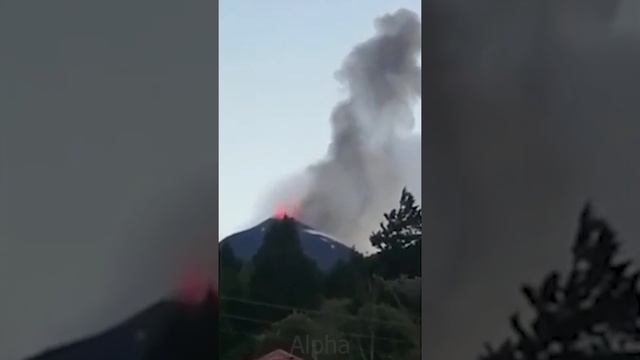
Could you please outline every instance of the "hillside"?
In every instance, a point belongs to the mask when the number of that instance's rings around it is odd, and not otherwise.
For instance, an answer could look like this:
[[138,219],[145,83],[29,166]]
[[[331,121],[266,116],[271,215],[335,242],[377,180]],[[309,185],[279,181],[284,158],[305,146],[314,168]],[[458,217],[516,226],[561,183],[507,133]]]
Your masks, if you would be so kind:
[[[330,270],[339,260],[348,261],[353,250],[330,236],[314,229],[307,225],[297,222],[301,245],[305,254],[316,262],[319,268],[324,271]],[[236,257],[244,261],[249,261],[253,257],[260,247],[264,239],[264,234],[266,230],[276,219],[270,218],[251,228],[229,236],[221,241],[220,247],[228,243],[231,247]]]

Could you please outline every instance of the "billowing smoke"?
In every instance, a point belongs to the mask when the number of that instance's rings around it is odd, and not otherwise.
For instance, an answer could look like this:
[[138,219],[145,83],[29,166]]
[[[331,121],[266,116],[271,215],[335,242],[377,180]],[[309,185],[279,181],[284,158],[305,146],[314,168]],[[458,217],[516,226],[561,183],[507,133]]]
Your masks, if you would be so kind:
[[567,269],[570,258],[570,248],[577,225],[577,217],[585,201],[592,200],[596,213],[611,221],[622,241],[627,256],[634,256],[639,266],[640,167],[636,158],[640,152],[640,9],[634,1],[570,0],[488,0],[472,2],[461,0],[430,0],[423,6],[425,49],[423,63],[424,165],[424,213],[423,274],[424,353],[426,359],[473,360],[483,350],[483,342],[503,339],[509,334],[509,314],[525,307],[519,288],[523,282],[537,283],[549,271]]
[[421,26],[419,16],[410,11],[402,9],[390,14],[385,15],[375,20],[376,36],[356,46],[346,58],[336,76],[348,91],[349,97],[335,106],[331,116],[332,138],[326,158],[310,167],[293,179],[288,179],[281,188],[275,189],[273,197],[269,201],[269,209],[285,206],[290,213],[306,223],[361,248],[366,247],[368,235],[375,229],[384,212],[397,204],[402,188],[406,186],[419,198],[420,194],[420,137],[413,132],[415,124],[412,108],[421,97],[421,69],[418,61],[421,49]]
[[[190,289],[207,275],[217,279],[218,194],[217,107],[211,105],[218,93],[216,31],[217,1],[120,0],[93,2],[62,1],[39,3],[37,12],[28,2],[1,2],[0,19],[0,171],[0,359],[17,360],[103,332],[180,289],[183,273]],[[128,358],[136,354],[120,354],[112,358]]]

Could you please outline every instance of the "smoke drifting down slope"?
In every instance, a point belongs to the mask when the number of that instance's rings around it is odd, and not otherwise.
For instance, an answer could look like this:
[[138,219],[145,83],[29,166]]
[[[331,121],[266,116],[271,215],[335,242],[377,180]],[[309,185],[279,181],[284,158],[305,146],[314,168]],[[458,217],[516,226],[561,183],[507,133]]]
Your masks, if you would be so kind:
[[335,76],[348,91],[348,98],[337,104],[331,115],[332,139],[326,158],[308,168],[295,178],[286,180],[281,186],[274,190],[268,202],[269,212],[274,209],[285,210],[305,223],[335,236],[360,248],[366,248],[368,235],[373,231],[385,212],[398,201],[402,189],[405,185],[420,199],[420,137],[413,132],[415,124],[412,108],[421,98],[421,69],[417,61],[421,50],[421,27],[419,15],[402,8],[394,13],[385,15],[375,20],[376,36],[356,46],[346,58]]
[[424,356],[429,359],[465,360],[477,358],[486,340],[495,345],[510,333],[509,316],[528,307],[518,288],[524,283],[537,283],[551,270],[565,271],[570,263],[570,253],[578,214],[586,200],[591,200],[597,213],[611,222],[623,242],[625,256],[640,259],[638,214],[640,210],[640,168],[636,159],[640,151],[639,93],[640,85],[640,13],[634,0],[609,1],[589,0],[487,0],[475,2],[460,0],[436,0],[425,2],[425,42],[428,48],[423,70],[428,81],[423,88],[427,111],[424,132],[425,175],[424,236],[431,240],[423,242],[423,292],[423,312],[427,326],[423,326]]

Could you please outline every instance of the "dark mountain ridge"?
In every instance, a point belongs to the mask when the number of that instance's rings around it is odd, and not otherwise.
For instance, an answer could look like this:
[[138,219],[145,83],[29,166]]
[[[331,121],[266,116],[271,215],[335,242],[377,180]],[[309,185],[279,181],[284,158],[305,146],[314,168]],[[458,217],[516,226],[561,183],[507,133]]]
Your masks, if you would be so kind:
[[[311,227],[296,220],[301,245],[304,253],[315,262],[322,271],[328,271],[339,261],[348,261],[354,250],[350,248],[328,235],[316,230]],[[274,218],[270,218],[251,228],[231,235],[227,237],[220,242],[220,246],[230,245],[236,257],[244,261],[250,261],[262,244],[264,239],[264,235],[269,226],[279,219]]]
[[217,295],[210,293],[202,303],[194,305],[171,299],[163,299],[141,311],[123,322],[103,332],[68,344],[55,347],[27,360],[149,360],[216,359],[218,334]]

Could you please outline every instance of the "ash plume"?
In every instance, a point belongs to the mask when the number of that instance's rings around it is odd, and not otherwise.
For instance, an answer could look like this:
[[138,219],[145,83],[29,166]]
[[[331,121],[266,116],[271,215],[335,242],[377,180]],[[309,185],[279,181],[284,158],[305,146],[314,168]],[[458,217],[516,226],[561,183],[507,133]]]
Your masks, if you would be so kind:
[[640,151],[640,66],[640,13],[634,1],[569,0],[565,1],[488,0],[473,2],[460,0],[431,0],[422,7],[425,18],[424,94],[425,140],[424,215],[423,272],[424,355],[429,359],[475,359],[482,351],[485,340],[496,344],[509,335],[509,315],[526,308],[519,290],[523,283],[536,283],[551,270],[563,271],[569,266],[570,252],[579,212],[586,201],[617,230],[627,256],[640,260],[640,225],[636,219],[640,211],[640,169],[636,159]]
[[420,144],[419,135],[412,133],[415,123],[411,108],[421,97],[421,69],[417,61],[421,50],[421,26],[419,16],[408,10],[402,9],[375,19],[376,36],[354,47],[343,63],[335,78],[348,90],[348,97],[336,105],[331,116],[332,137],[326,157],[275,190],[268,202],[270,212],[276,204],[289,204],[290,212],[303,222],[335,236],[358,247],[366,247],[368,236],[375,229],[383,214],[397,203],[402,188],[407,185],[419,198],[420,194]]

